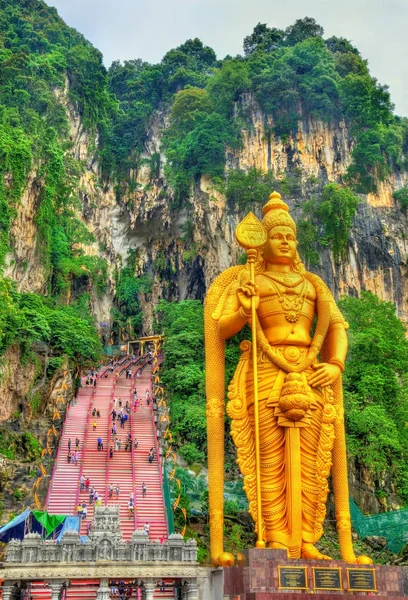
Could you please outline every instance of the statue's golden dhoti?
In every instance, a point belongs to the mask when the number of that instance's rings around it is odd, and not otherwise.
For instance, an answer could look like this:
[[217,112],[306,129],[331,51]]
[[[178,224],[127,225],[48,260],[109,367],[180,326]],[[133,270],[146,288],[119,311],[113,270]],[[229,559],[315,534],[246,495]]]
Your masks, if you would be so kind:
[[[335,416],[332,390],[327,388],[314,390],[307,385],[307,375],[312,369],[303,374],[300,384],[309,395],[310,405],[303,418],[296,421],[286,418],[280,404],[282,391],[285,386],[286,373],[271,363],[267,357],[261,353],[258,360],[260,457],[262,501],[263,537],[271,546],[288,548],[289,555],[293,558],[301,557],[302,542],[313,544],[321,537],[326,510],[325,506],[328,490],[327,478],[330,472],[333,438],[333,423]],[[245,464],[254,434],[254,403],[245,399],[253,399],[253,371],[247,343],[240,364],[230,388],[230,400],[226,410],[232,419],[231,432],[237,449],[239,465]],[[254,478],[244,472],[244,485],[250,504],[250,511],[256,521],[256,498]],[[300,353],[306,355],[306,349],[301,349]],[[291,348],[286,346],[285,351],[290,352]]]

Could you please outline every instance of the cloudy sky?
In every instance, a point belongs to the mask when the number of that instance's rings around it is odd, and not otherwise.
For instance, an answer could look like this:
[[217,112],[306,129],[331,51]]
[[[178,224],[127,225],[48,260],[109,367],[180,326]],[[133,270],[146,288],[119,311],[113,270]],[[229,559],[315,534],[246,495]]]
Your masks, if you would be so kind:
[[381,83],[389,85],[392,99],[396,106],[396,113],[408,117],[408,0],[281,0],[177,0],[45,0],[49,5],[55,6],[66,23],[78,30],[102,52],[106,67],[115,59],[123,60],[141,58],[149,62],[158,62],[168,50],[181,44],[187,39],[197,37],[216,51],[218,57],[242,53],[242,41],[258,22],[281,28],[285,28],[299,18],[306,16],[314,17],[324,28],[326,37],[333,35],[346,37],[356,45],[364,58],[368,59],[371,72]]

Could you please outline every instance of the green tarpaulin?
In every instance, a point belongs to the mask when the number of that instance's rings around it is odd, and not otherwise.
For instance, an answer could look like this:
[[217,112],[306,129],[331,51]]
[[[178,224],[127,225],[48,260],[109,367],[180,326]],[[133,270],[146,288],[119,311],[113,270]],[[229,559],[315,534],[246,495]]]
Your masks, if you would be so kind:
[[401,551],[408,541],[408,509],[404,509],[371,515],[364,515],[359,509],[352,499],[350,499],[350,508],[352,524],[355,530],[361,538],[368,536],[376,536],[383,537],[387,540],[387,544],[386,548],[392,552],[397,553]]
[[46,531],[48,536],[61,524],[65,521],[66,515],[51,515],[44,511],[34,510],[32,512],[37,521],[39,521]]

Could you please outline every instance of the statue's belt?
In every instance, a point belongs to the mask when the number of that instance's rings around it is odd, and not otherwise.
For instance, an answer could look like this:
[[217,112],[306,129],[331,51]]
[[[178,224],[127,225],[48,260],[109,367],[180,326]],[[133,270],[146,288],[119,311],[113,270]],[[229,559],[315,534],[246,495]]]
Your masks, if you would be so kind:
[[[287,373],[272,363],[264,353],[260,352],[258,356],[258,380],[260,384],[263,378],[271,368],[278,372],[268,395],[265,406],[273,410],[273,415],[278,421],[278,426],[295,428],[310,427],[312,418],[312,413],[319,405],[324,406],[326,402],[326,394],[318,389],[312,391],[307,380],[307,375],[313,372],[311,367],[300,373]],[[306,347],[290,346],[274,347],[288,362],[299,363],[305,359],[309,349]],[[253,402],[253,398],[249,403],[247,397],[247,409]],[[250,364],[249,374],[252,370]]]

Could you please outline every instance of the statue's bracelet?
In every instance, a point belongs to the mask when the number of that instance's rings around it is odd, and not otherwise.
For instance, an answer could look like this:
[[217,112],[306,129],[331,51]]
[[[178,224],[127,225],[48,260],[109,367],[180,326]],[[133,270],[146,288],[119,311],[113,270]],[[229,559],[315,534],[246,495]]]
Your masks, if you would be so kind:
[[246,314],[242,306],[241,306],[238,311],[241,317],[246,318],[244,319],[249,319],[251,316],[251,314]]
[[344,362],[339,359],[334,358],[329,360],[329,364],[332,364],[337,366],[340,368],[341,372],[344,372],[344,368],[345,368]]

